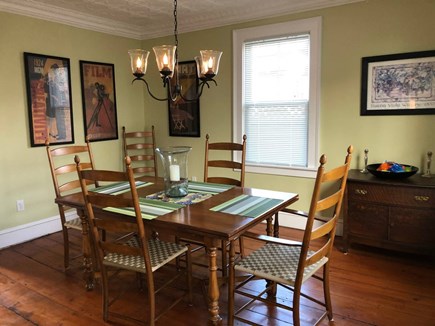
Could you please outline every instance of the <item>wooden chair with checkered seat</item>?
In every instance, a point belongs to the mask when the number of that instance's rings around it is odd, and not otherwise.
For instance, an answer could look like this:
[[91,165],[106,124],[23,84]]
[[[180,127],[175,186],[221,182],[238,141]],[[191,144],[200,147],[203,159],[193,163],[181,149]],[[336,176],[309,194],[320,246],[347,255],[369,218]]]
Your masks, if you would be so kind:
[[[125,270],[142,274],[146,281],[148,298],[148,307],[146,320],[148,325],[154,325],[156,320],[164,313],[173,307],[187,295],[189,304],[192,302],[191,263],[189,246],[161,240],[151,236],[152,232],[148,226],[148,221],[143,219],[140,206],[130,158],[126,156],[126,172],[98,170],[83,170],[79,157],[75,156],[75,160],[85,202],[87,215],[89,219],[93,241],[97,246],[98,263],[101,273],[103,296],[103,317],[105,321],[109,320],[109,306],[115,302],[118,297],[110,299],[109,294],[109,269]],[[187,291],[183,291],[180,296],[156,315],[156,294],[175,282],[182,276],[186,276],[186,281],[182,283],[187,285]],[[102,184],[124,182],[128,182],[130,186],[130,192],[122,195],[112,195],[94,191],[89,191],[86,186],[88,182],[98,182]],[[126,219],[110,217],[104,210],[107,206],[122,211],[130,207],[134,211],[133,216],[125,216]],[[172,269],[172,273],[161,275],[165,282],[158,287],[155,281],[155,274],[165,268]],[[170,262],[182,256],[186,261],[186,269],[178,269],[175,263],[171,266]],[[110,315],[118,318],[140,320],[112,311]],[[117,235],[126,233],[133,235],[129,242],[124,236],[120,242]],[[105,234],[104,238],[100,236],[101,232]]]
[[[344,164],[325,172],[326,157],[322,154],[320,161],[311,201],[309,213],[287,209],[283,211],[307,217],[306,225],[302,242],[255,234],[248,232],[244,236],[264,242],[264,245],[236,263],[232,272],[229,284],[229,325],[233,325],[234,319],[251,324],[256,324],[248,321],[244,311],[259,301],[274,305],[278,308],[292,311],[292,325],[300,326],[300,316],[301,296],[323,307],[324,313],[318,318],[318,322],[327,316],[329,320],[333,320],[332,306],[330,294],[329,269],[337,222],[341,209],[353,147],[349,146]],[[324,301],[302,292],[302,286],[310,277],[322,281]],[[259,293],[253,293],[248,284],[259,279],[266,280],[266,287]],[[241,295],[248,298],[248,302],[234,312],[234,294]],[[235,271],[248,275],[246,279],[235,285]],[[292,300],[285,297],[287,289],[292,293]],[[284,305],[284,301],[293,301],[291,305]],[[285,293],[277,292],[278,285]],[[322,275],[318,275],[320,271],[322,269]],[[233,252],[235,248],[229,248]],[[315,224],[316,220],[320,225]]]
[[[75,155],[81,155],[83,160],[82,165],[82,169],[94,169],[95,165],[88,137],[85,145],[78,145],[51,147],[48,138],[46,141],[46,150],[48,158],[50,170],[54,187],[56,198],[60,198],[64,195],[81,191],[80,183],[77,176],[76,167],[73,161]],[[71,208],[64,205],[58,204],[58,208],[61,222],[62,231],[64,246],[64,266],[66,270],[69,266],[70,258],[70,247],[69,230],[75,230],[82,232],[82,220],[78,217],[66,220],[66,211]]]
[[[247,136],[243,135],[243,143],[227,142],[220,142],[210,143],[210,137],[208,133],[206,136],[204,168],[204,182],[223,184],[244,187],[245,173],[246,142]],[[229,244],[222,240],[220,250],[222,251],[221,266],[217,268],[220,269],[224,277],[227,276],[228,260],[228,253],[227,251]],[[187,239],[179,239],[179,241],[188,242],[197,246],[191,252],[196,252],[204,247],[204,244],[198,241]],[[239,243],[240,255],[243,256],[243,245],[242,238],[239,238]],[[208,265],[203,263],[194,261],[193,264],[208,268]],[[240,155],[238,160],[235,156],[237,152]]]

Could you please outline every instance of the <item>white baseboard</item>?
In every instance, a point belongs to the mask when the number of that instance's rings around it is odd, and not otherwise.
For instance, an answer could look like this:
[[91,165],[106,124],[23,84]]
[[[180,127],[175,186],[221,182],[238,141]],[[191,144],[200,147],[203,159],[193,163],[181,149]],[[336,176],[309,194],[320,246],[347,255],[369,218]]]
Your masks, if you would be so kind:
[[[304,230],[305,228],[306,223],[306,219],[303,217],[293,214],[283,212],[279,212],[279,222],[280,226],[283,226],[297,229]],[[342,234],[343,227],[343,223],[341,219],[339,219],[337,223],[337,226],[336,235],[341,236]]]
[[[3,230],[0,230],[0,249],[35,239],[40,237],[46,235],[57,232],[61,230],[60,216],[58,214],[57,216],[46,218],[42,220]],[[69,220],[73,219],[77,217],[76,210],[71,210],[66,213],[66,219]]]

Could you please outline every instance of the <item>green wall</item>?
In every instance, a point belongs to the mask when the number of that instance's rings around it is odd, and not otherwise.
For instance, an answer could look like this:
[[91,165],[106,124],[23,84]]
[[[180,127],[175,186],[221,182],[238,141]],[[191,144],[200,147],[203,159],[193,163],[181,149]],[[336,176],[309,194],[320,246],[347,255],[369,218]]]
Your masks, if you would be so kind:
[[[126,125],[132,128],[143,128],[144,122],[143,91],[130,86],[131,77],[129,58],[127,52],[129,48],[140,47],[140,41],[119,37],[11,14],[0,12],[0,130],[1,135],[0,140],[1,155],[0,164],[0,230],[58,215],[57,207],[54,203],[54,194],[45,147],[30,147],[29,125],[25,79],[23,52],[29,52],[70,58],[75,144],[84,144],[84,135],[79,60],[113,63],[115,68],[118,122],[118,126]],[[121,141],[92,142],[97,168],[121,169]],[[25,212],[16,212],[16,199],[25,199]]]
[[[320,153],[326,153],[331,164],[342,162],[347,146],[352,143],[355,147],[353,168],[361,168],[363,164],[363,149],[369,148],[369,162],[379,162],[387,159],[423,167],[424,155],[428,150],[435,151],[435,115],[387,116],[359,116],[361,57],[435,49],[435,0],[369,0],[353,4],[185,34],[179,36],[179,61],[191,60],[202,48],[219,49],[224,51],[217,81],[220,86],[205,90],[200,102],[201,138],[169,137],[167,103],[155,101],[145,94],[141,83],[130,85],[131,79],[127,49],[140,46],[141,42],[9,14],[0,13],[0,110],[2,117],[0,121],[2,158],[0,162],[0,230],[57,215],[45,151],[42,147],[30,148],[22,52],[34,52],[71,58],[75,138],[78,144],[84,140],[78,59],[115,63],[118,116],[119,127],[125,125],[130,129],[156,126],[158,145],[188,145],[193,147],[190,157],[189,174],[202,180],[205,133],[217,140],[231,140],[232,133],[232,30],[236,29],[318,16],[323,18],[321,84]],[[246,186],[298,192],[302,199],[295,204],[296,208],[307,208],[313,183],[311,179],[248,173],[246,180]],[[119,140],[92,143],[98,168],[121,168],[121,148]],[[161,82],[156,71],[153,54],[151,54],[147,77],[154,92],[162,96]],[[172,37],[143,41],[142,47],[150,50],[153,45],[174,42]],[[24,212],[17,213],[15,207],[16,199],[24,199],[27,206]],[[184,20],[179,16],[179,27]]]

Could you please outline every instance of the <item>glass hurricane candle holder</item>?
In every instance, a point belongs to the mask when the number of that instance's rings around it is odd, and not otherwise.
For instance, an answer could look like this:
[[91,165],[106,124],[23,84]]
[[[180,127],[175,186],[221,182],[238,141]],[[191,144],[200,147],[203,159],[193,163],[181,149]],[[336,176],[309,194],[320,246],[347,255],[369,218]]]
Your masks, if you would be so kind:
[[165,195],[169,197],[185,197],[188,193],[188,168],[187,170],[188,155],[191,150],[191,147],[183,146],[177,146],[175,147],[167,147],[157,148],[156,151],[161,159],[163,165],[164,175]]

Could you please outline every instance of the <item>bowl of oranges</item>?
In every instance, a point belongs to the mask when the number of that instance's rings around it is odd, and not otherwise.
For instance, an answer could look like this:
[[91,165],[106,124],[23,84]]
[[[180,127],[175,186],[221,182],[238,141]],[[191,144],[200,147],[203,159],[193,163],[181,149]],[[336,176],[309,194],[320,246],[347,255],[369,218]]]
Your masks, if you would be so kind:
[[411,165],[401,164],[389,161],[386,161],[382,163],[371,164],[367,166],[367,170],[372,174],[377,177],[384,178],[397,179],[401,179],[409,177],[413,175],[418,171],[417,167]]

